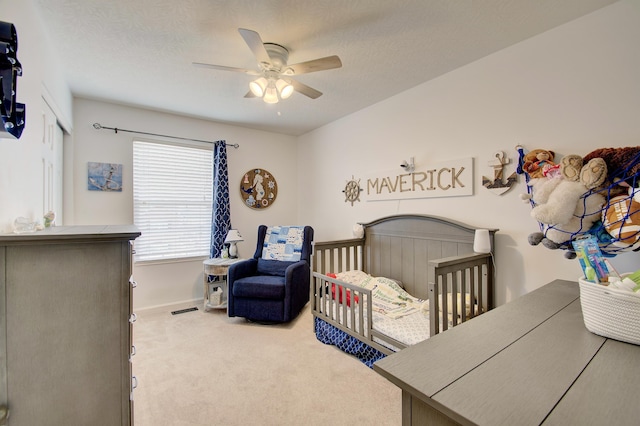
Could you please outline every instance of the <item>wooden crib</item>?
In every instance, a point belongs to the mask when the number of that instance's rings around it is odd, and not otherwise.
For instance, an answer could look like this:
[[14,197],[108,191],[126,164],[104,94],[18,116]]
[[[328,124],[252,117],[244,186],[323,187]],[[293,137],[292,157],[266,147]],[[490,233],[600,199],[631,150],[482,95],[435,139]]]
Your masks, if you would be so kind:
[[[312,259],[311,307],[315,322],[322,321],[386,355],[408,346],[402,342],[375,329],[372,314],[372,291],[331,277],[326,274],[355,270],[360,270],[376,277],[387,277],[399,282],[409,294],[421,299],[429,300],[429,335],[434,335],[494,308],[494,275],[493,252],[482,254],[472,252],[475,228],[438,217],[422,215],[398,215],[383,218],[364,224],[364,237],[344,240],[314,243],[314,253]],[[459,303],[452,302],[466,299],[472,301],[465,308]],[[496,230],[489,231],[492,248]]]

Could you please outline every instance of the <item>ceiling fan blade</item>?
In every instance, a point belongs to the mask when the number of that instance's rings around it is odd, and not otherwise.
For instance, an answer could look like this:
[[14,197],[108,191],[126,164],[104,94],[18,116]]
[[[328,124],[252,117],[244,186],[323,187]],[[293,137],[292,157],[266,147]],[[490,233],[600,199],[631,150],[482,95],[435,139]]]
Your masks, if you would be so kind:
[[256,31],[240,28],[238,30],[245,41],[257,59],[259,64],[271,64],[271,59],[267,51],[264,46],[263,42],[259,34]]
[[295,80],[291,79],[290,83],[294,88],[294,90],[312,99],[316,99],[322,95],[322,92],[321,92],[306,85]]
[[261,75],[261,73],[255,70],[251,70],[240,68],[230,67],[203,63],[193,62],[192,64],[195,66],[206,68],[228,71],[239,72],[254,76]]
[[[284,73],[285,74],[291,75],[295,74],[296,75],[314,72],[336,68],[340,68],[342,65],[341,61],[339,57],[335,55],[326,57],[291,65],[287,66]],[[293,74],[290,74],[289,70],[293,71]]]
[[250,90],[245,94],[245,96],[243,97],[248,98],[254,98],[256,97],[254,93]]

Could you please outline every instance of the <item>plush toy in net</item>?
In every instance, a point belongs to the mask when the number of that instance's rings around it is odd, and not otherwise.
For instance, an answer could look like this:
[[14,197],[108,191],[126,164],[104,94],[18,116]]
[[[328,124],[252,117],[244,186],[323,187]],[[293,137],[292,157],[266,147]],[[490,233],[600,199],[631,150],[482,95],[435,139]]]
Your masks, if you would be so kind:
[[612,237],[611,244],[617,247],[625,248],[631,246],[634,250],[640,246],[640,189],[636,188],[630,188],[629,195],[623,195],[612,198],[602,212],[602,222],[605,229]]
[[[540,231],[529,235],[529,244],[536,245],[541,244],[548,248],[565,250],[565,258],[575,258],[575,252],[571,243],[576,239],[588,235],[594,235],[604,256],[611,257],[625,251],[640,250],[640,147],[634,147],[597,149],[584,157],[569,155],[562,158],[560,162],[560,173],[542,177],[533,177],[523,168],[525,155],[523,147],[518,147],[520,162],[517,172],[525,175],[528,194],[523,194],[522,198],[528,201],[532,208],[532,215],[539,224]],[[582,184],[584,192],[579,189]]]

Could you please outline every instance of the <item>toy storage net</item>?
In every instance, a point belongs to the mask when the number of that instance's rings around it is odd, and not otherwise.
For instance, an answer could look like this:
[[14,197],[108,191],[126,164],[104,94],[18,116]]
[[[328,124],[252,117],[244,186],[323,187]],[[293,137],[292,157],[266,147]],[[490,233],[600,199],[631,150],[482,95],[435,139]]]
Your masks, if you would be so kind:
[[[551,225],[538,222],[540,232],[546,236],[550,229],[565,233],[567,241],[559,244],[559,249],[573,251],[572,241],[582,236],[590,234],[596,237],[603,255],[609,257],[613,257],[622,252],[635,251],[640,251],[640,170],[634,172],[640,162],[640,148],[636,154],[625,162],[625,166],[612,170],[608,169],[609,185],[585,192],[578,202],[582,202],[586,206],[586,198],[596,191],[605,197],[605,203],[601,210],[601,219],[593,223],[587,220],[582,227],[583,216],[573,216],[579,218],[580,224],[579,230],[572,232],[563,231],[561,225]],[[517,147],[519,158],[517,173],[525,175],[528,193],[532,195],[534,190],[529,181],[529,175],[523,169],[523,160],[525,153],[523,148]],[[620,181],[624,181],[630,188],[626,194],[621,194],[621,188]],[[532,196],[530,202],[532,209],[536,206]]]

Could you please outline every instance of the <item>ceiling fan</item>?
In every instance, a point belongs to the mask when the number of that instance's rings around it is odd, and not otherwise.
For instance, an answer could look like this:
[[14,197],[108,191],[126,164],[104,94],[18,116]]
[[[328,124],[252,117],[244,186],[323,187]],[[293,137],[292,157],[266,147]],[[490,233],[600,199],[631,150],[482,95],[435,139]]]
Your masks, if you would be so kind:
[[195,62],[192,65],[213,69],[238,72],[260,77],[249,84],[250,90],[244,97],[261,97],[266,103],[276,103],[281,99],[287,99],[294,90],[312,99],[318,98],[323,93],[292,78],[293,76],[342,67],[341,59],[335,55],[290,65],[287,64],[289,53],[285,47],[274,43],[264,43],[258,33],[247,29],[239,28],[238,30],[258,61],[259,70],[253,70]]

